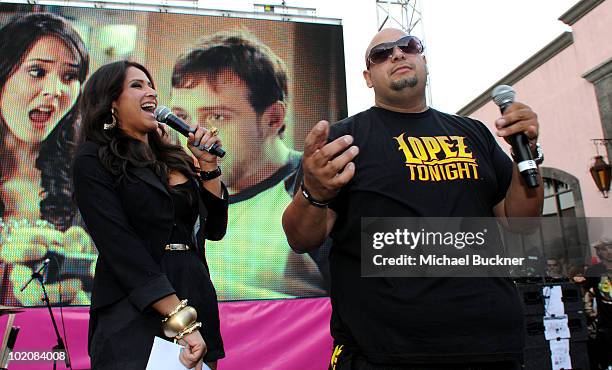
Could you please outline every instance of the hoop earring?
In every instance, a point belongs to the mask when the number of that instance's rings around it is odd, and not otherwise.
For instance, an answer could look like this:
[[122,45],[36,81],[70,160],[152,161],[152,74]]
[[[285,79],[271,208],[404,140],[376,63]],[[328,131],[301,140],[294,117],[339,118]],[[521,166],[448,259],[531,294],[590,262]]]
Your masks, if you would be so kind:
[[111,122],[109,123],[105,123],[103,127],[104,130],[110,130],[117,126],[117,120],[115,114],[115,109],[113,108],[111,108]]

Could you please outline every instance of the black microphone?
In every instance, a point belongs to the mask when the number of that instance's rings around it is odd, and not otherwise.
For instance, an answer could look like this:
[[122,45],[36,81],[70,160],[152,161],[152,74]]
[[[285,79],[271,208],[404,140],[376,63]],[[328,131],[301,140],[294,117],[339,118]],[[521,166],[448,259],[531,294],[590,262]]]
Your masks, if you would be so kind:
[[[539,186],[537,178],[538,176],[537,165],[533,158],[529,145],[528,138],[524,133],[517,133],[508,138],[512,147],[515,161],[522,176],[525,182],[529,188],[535,188]],[[516,94],[512,87],[505,85],[500,85],[494,88],[491,95],[495,104],[499,106],[502,114],[514,101]]]
[[[170,108],[163,106],[157,106],[154,112],[155,117],[157,121],[165,124],[177,131],[186,137],[188,137],[189,133],[195,133],[195,129],[191,129],[190,126],[177,116],[171,112]],[[219,145],[218,143],[214,143],[212,147],[208,148],[203,144],[196,147],[200,150],[202,150],[219,157],[223,157],[226,153]]]
[[35,279],[42,278],[41,272],[47,267],[50,260],[49,258],[46,258],[43,262],[41,266],[37,271],[32,273],[31,277],[24,285],[20,290],[20,292],[23,292],[31,282]]

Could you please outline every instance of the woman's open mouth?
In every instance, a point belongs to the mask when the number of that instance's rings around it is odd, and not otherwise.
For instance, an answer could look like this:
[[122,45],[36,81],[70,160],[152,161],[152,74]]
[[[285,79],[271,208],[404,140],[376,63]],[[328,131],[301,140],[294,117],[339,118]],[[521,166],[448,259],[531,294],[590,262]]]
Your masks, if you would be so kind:
[[154,103],[148,102],[141,105],[141,109],[153,115],[156,107],[156,104]]
[[55,110],[55,108],[51,106],[46,106],[44,107],[38,107],[32,110],[28,113],[30,119],[35,129],[41,129],[45,128],[49,121],[52,117]]

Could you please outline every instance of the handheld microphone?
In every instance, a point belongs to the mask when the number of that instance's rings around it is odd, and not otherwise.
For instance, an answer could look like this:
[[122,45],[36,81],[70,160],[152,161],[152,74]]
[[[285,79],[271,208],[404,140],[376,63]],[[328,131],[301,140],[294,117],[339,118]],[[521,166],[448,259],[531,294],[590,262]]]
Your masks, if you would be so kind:
[[[169,108],[164,106],[157,106],[154,112],[155,118],[157,121],[165,124],[177,131],[184,136],[188,137],[189,133],[195,133],[195,129],[190,128],[190,126],[177,116],[173,114]],[[221,148],[217,142],[212,147],[208,148],[203,144],[197,146],[198,150],[202,150],[219,157],[223,157],[225,155],[225,151]]]
[[[533,158],[529,145],[527,136],[523,133],[518,133],[507,137],[512,147],[517,166],[525,182],[529,188],[535,188],[539,186],[537,178],[538,174],[537,165]],[[496,105],[498,105],[502,114],[514,101],[516,94],[512,87],[505,85],[499,85],[492,90],[492,98]]]

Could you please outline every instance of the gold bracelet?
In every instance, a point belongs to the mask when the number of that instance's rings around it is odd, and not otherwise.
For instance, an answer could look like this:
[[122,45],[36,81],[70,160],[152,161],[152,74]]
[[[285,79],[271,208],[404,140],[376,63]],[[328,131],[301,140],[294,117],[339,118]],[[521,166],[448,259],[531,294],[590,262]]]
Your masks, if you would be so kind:
[[172,316],[167,321],[162,323],[162,329],[165,336],[170,338],[174,337],[181,332],[197,321],[197,312],[192,306],[187,306]]
[[175,337],[175,342],[182,339],[186,336],[192,333],[196,330],[203,326],[201,322],[196,322],[194,323],[182,331]]
[[171,317],[187,306],[188,301],[189,300],[185,299],[181,301],[180,301],[178,305],[162,320],[162,324],[163,323],[169,320],[170,318]]

